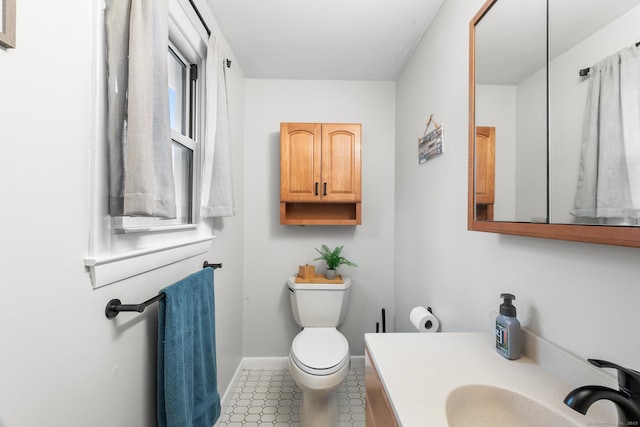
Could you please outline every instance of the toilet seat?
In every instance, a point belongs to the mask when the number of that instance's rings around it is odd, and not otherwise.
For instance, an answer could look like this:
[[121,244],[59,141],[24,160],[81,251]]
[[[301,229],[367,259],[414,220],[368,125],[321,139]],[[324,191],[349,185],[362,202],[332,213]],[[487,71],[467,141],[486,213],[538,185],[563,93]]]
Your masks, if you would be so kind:
[[300,369],[309,374],[314,375],[329,375],[335,373],[348,363],[350,355],[348,343],[345,337],[334,328],[316,327],[304,328],[294,339],[290,352],[290,356],[293,361]]

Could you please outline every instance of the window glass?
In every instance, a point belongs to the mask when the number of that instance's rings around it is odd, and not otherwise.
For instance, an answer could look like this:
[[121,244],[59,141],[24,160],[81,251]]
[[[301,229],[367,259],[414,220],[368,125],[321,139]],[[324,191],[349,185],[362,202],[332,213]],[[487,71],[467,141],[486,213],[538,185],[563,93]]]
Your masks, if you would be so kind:
[[174,177],[176,188],[176,193],[177,215],[176,222],[179,224],[188,224],[192,223],[192,202],[193,150],[173,140],[172,146],[173,152],[173,159]]
[[169,96],[170,120],[172,129],[182,134],[186,134],[186,124],[187,102],[186,98],[187,92],[187,65],[182,61],[171,47],[168,50],[168,74]]
[[189,125],[196,122],[198,104],[190,101],[197,98],[195,94],[198,89],[198,84],[197,80],[190,82],[189,75],[190,65],[185,53],[170,42],[167,55],[168,75],[169,109],[172,132],[172,140],[166,142],[172,144],[173,173],[175,185],[176,211],[176,219],[167,219],[148,217],[123,217],[116,220],[115,224],[120,233],[147,231],[151,228],[194,224],[194,162],[197,146],[196,140],[188,135],[189,131]]

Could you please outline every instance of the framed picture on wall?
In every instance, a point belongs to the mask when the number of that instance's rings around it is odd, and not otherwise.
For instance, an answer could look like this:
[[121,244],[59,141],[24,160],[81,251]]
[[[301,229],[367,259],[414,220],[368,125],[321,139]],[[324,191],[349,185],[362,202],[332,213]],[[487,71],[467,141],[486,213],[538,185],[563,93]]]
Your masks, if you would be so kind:
[[427,133],[421,138],[418,141],[419,152],[418,157],[419,164],[422,164],[431,159],[442,154],[444,151],[444,125],[438,125],[437,128]]
[[0,0],[0,46],[3,46],[7,48],[15,48],[16,32],[16,0]]

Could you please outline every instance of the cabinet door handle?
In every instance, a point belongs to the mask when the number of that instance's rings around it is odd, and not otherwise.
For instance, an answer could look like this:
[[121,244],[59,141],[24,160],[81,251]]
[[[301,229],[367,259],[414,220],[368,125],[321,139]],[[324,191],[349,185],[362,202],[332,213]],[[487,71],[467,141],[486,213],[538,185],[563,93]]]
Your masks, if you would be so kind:
[[327,194],[327,184],[325,181],[323,184],[323,196],[326,196]]
[[315,196],[318,196],[318,182],[315,182]]

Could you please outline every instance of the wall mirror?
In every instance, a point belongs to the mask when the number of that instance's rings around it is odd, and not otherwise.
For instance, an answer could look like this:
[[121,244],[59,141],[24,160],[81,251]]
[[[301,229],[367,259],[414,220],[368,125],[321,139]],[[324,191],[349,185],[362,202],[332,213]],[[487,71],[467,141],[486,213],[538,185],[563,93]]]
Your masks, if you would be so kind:
[[468,229],[473,230],[616,245],[640,247],[640,48],[637,24],[640,20],[640,0],[617,0],[609,2],[585,2],[578,0],[488,0],[470,23],[469,183]]

